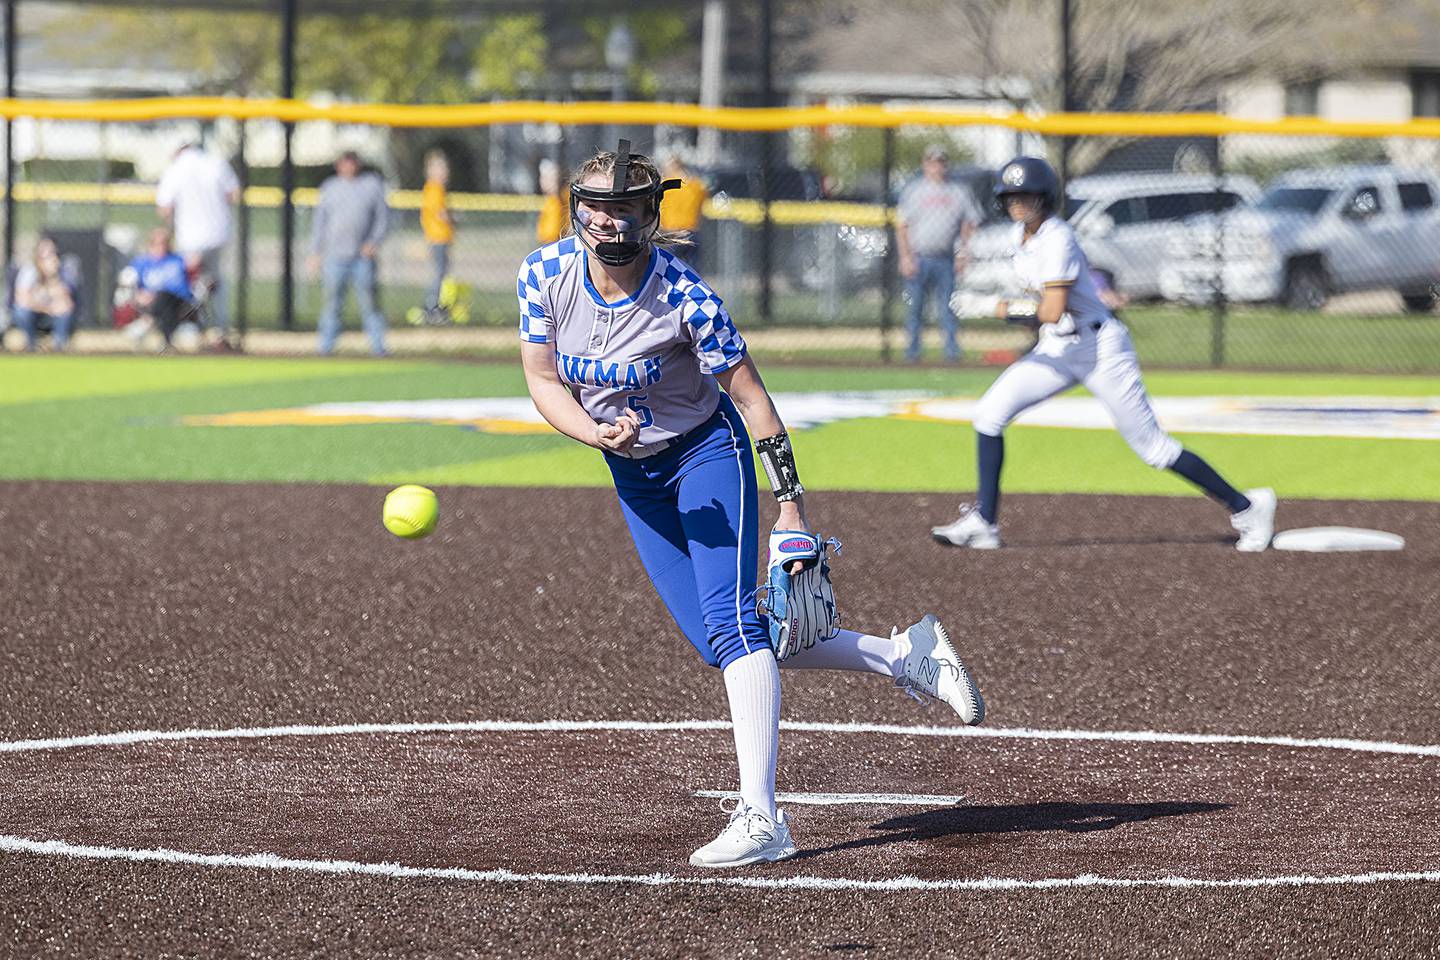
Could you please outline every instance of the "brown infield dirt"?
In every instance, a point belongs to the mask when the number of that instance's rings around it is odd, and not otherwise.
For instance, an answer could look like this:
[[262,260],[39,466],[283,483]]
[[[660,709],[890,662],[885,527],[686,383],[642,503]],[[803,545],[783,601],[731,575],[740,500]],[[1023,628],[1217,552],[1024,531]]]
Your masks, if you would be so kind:
[[[810,889],[702,885],[685,858],[724,824],[716,801],[694,792],[730,788],[735,769],[729,730],[524,730],[355,733],[0,750],[0,836],[95,847],[539,874],[663,875],[667,886],[358,875],[0,851],[0,956],[951,957],[1440,956],[1440,881],[1407,880],[1303,886]],[[382,723],[579,720],[656,722],[725,719],[724,689],[675,630],[642,573],[609,490],[441,489],[441,530],[419,544],[392,539],[377,522],[384,489],[365,487],[0,483],[0,741],[133,731]],[[811,521],[846,541],[833,573],[847,625],[877,633],[937,612],[982,684],[992,729],[1131,731],[1440,743],[1440,504],[1281,502],[1281,528],[1339,524],[1392,530],[1408,538],[1402,553],[1237,555],[1223,512],[1201,499],[1008,496],[1004,551],[977,554],[932,544],[927,527],[954,512],[951,496],[825,493],[811,498]],[[1082,877],[1223,879],[1440,872],[1440,757],[1269,744],[1108,741],[786,729],[781,738],[781,791],[961,795],[959,804],[790,806],[801,856],[723,877],[961,882]],[[876,676],[787,671],[786,721],[951,726],[957,719],[939,704],[925,712]]]

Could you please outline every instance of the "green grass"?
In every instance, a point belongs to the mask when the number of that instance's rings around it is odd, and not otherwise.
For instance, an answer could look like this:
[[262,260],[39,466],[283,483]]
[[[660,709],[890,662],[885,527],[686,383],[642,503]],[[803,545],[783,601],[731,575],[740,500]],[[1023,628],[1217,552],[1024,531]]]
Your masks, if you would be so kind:
[[[1440,315],[1433,313],[1397,315],[1364,315],[1298,312],[1269,307],[1235,306],[1224,319],[1220,366],[1271,369],[1333,370],[1440,373]],[[1209,311],[1170,306],[1143,306],[1126,309],[1125,318],[1143,362],[1153,367],[1213,367],[1213,321]]]
[[[610,479],[599,454],[556,435],[491,436],[457,427],[418,424],[246,427],[186,426],[182,416],[281,408],[330,401],[524,395],[519,365],[454,362],[173,357],[0,357],[0,476],[7,479],[164,480],[469,484],[482,485],[606,485]],[[1285,497],[1440,500],[1440,443],[1425,441],[1198,435],[1180,437],[1240,485],[1272,484]],[[815,489],[965,492],[974,489],[973,435],[966,425],[859,419],[796,433],[796,445],[808,485]],[[1014,427],[1007,436],[1006,490],[1018,492],[1099,492],[1189,495],[1183,481],[1141,465],[1113,431]],[[1166,371],[1147,378],[1156,395],[1440,396],[1437,378]],[[907,389],[976,396],[997,373],[990,369],[776,367],[764,370],[772,391]]]
[[258,363],[226,358],[184,358],[52,356],[27,358],[11,357],[0,359],[0,405],[33,404],[73,398],[96,398],[190,390],[321,377],[340,377],[373,370],[373,366],[354,361],[333,362],[310,360]]

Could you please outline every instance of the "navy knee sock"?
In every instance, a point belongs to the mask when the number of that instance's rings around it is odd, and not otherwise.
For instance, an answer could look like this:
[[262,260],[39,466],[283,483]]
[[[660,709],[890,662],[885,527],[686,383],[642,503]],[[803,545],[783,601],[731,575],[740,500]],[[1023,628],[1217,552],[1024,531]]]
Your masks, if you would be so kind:
[[1250,502],[1243,494],[1228,483],[1204,460],[1188,450],[1183,450],[1179,456],[1169,469],[1193,483],[1219,502],[1227,506],[1233,514],[1249,508]]
[[998,513],[999,491],[999,479],[1004,456],[1003,436],[991,436],[977,432],[977,508],[983,519],[988,523],[995,524]]

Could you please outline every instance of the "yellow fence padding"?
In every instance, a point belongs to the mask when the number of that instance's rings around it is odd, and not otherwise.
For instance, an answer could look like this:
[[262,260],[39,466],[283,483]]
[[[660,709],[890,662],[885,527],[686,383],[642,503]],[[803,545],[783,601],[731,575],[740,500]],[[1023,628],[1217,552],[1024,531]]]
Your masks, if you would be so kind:
[[1101,113],[991,113],[942,109],[892,108],[877,105],[756,108],[712,107],[673,103],[511,101],[449,105],[317,104],[290,100],[201,97],[128,100],[0,100],[0,117],[119,122],[154,121],[168,119],[269,119],[292,122],[318,121],[398,127],[454,127],[547,122],[572,125],[628,123],[670,125],[753,131],[776,131],[811,127],[996,126],[1048,135],[1195,136],[1258,134],[1360,138],[1402,137],[1440,139],[1440,118],[1387,123],[1332,121],[1309,117],[1291,117],[1275,120],[1245,120],[1212,113],[1145,114]]
[[[155,186],[130,183],[103,184],[89,183],[22,183],[15,186],[16,202],[59,202],[149,206],[155,203]],[[857,226],[884,226],[887,220],[884,206],[846,202],[809,201],[776,201],[771,204],[771,222],[782,225],[841,223]],[[452,193],[446,198],[451,210],[476,213],[499,212],[533,213],[541,210],[542,198],[535,195]],[[763,219],[763,205],[758,199],[709,199],[704,208],[706,216],[715,220],[730,220],[758,225]],[[245,190],[245,202],[253,208],[278,208],[284,199],[280,188],[255,186]],[[420,209],[421,191],[396,190],[389,193],[388,201],[393,210],[416,210]],[[313,207],[318,200],[318,189],[300,188],[293,192],[294,204],[299,208]]]

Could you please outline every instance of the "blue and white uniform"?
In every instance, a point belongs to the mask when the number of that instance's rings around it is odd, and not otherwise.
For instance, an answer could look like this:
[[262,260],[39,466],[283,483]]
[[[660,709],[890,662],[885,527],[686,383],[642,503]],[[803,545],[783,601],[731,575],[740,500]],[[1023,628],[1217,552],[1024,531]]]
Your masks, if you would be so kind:
[[756,610],[756,572],[758,564],[758,497],[750,441],[742,418],[713,377],[743,362],[747,346],[715,292],[681,259],[665,249],[653,248],[636,294],[617,302],[605,302],[590,280],[586,251],[572,235],[538,249],[526,258],[518,273],[521,340],[555,344],[557,372],[592,419],[613,424],[627,408],[639,415],[641,427],[637,443],[626,456],[605,452],[624,514],[644,567],[681,630],[709,664],[722,668],[751,652],[770,649],[766,629]]

